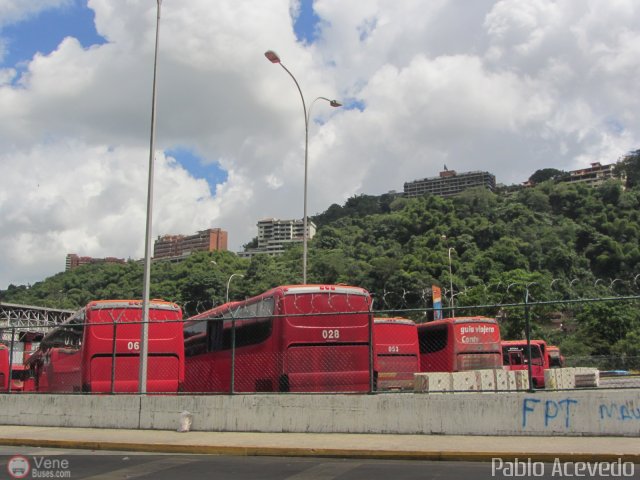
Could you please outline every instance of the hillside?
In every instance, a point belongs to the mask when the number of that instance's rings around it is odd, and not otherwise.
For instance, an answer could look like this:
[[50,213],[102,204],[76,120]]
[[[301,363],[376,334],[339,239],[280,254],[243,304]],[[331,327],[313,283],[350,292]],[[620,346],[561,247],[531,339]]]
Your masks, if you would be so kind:
[[[575,353],[640,356],[640,317],[637,300],[619,301],[621,295],[637,296],[640,289],[637,281],[640,270],[640,187],[635,183],[625,189],[615,180],[596,188],[550,180],[532,188],[522,189],[510,195],[492,193],[483,189],[469,190],[452,200],[429,196],[411,200],[390,195],[353,197],[342,206],[334,205],[314,218],[319,230],[309,245],[309,283],[343,283],[362,286],[375,294],[375,308],[424,321],[432,284],[442,286],[444,299],[450,299],[449,284],[453,285],[457,315],[480,313],[502,317],[504,337],[521,336],[525,310],[519,305],[499,309],[498,305],[523,303],[525,286],[531,283],[529,302],[548,302],[571,299],[613,297],[615,301],[537,305],[530,311],[535,332]],[[264,256],[242,259],[229,252],[198,253],[181,263],[154,263],[152,271],[151,297],[178,301],[189,315],[224,302],[230,274],[237,273],[230,285],[230,299],[256,295],[273,286],[301,282],[301,247],[294,247],[278,258]],[[54,276],[30,286],[11,286],[0,294],[1,301],[75,309],[90,300],[104,298],[140,298],[142,289],[142,264],[131,262],[123,265],[89,265]],[[479,310],[463,309],[471,305],[487,306]],[[553,318],[565,318],[562,330]]]

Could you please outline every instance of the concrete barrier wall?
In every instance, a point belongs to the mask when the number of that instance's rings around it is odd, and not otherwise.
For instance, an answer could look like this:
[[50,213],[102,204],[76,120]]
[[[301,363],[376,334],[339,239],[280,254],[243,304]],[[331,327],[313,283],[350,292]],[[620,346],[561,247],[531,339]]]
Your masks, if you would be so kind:
[[402,393],[371,395],[292,395],[180,396],[89,396],[67,395],[0,395],[0,425],[25,425],[153,429],[174,430],[179,427],[180,412],[187,410],[193,415],[192,430],[209,431],[234,431],[348,433],[456,434],[491,435],[555,435],[578,436],[585,435],[640,436],[640,390],[589,391],[518,393],[452,393],[424,394]]

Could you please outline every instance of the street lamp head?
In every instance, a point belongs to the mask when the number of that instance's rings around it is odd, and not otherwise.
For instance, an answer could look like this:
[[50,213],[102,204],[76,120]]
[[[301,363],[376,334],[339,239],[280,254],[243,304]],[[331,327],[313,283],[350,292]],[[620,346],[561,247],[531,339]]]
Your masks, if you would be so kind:
[[331,107],[342,107],[340,106],[344,105],[336,100],[330,100],[330,102],[329,102]]
[[281,61],[279,57],[274,51],[270,50],[264,53],[265,57],[270,61],[275,64],[280,63]]

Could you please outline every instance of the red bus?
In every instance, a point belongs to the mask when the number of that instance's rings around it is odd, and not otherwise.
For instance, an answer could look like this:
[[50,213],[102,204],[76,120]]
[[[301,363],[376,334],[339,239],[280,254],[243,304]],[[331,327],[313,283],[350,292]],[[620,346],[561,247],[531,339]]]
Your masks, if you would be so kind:
[[8,389],[10,375],[9,372],[9,363],[10,365],[9,356],[9,349],[4,343],[0,343],[0,391],[7,391]]
[[370,342],[372,319],[370,294],[362,288],[340,285],[298,285],[277,287],[260,295],[243,301],[228,303],[188,319],[184,326],[185,349],[185,392],[310,392],[369,391],[371,387],[371,362]]
[[403,318],[375,318],[373,329],[374,375],[374,389],[379,390],[401,390],[414,388],[414,374],[420,371],[418,337],[416,324],[411,320]]
[[[526,340],[514,340],[510,341],[502,341],[503,363],[506,368],[510,370],[528,370],[528,353]],[[542,388],[545,386],[544,377],[544,370],[549,368],[549,361],[546,349],[546,342],[542,340],[530,340],[531,350],[531,372],[533,387]]]
[[565,366],[565,359],[560,350],[558,346],[553,346],[549,345],[547,348],[547,354],[548,358],[549,368],[561,368]]
[[425,372],[452,372],[481,369],[502,369],[502,360],[499,327],[495,319],[477,316],[475,317],[456,317],[443,319],[417,325],[420,350],[420,371]]
[[[48,333],[41,341],[37,351],[27,360],[28,367],[33,371],[36,391],[57,392],[135,392],[139,391],[140,344],[142,312],[142,302],[138,300],[103,300],[90,302],[65,322]],[[159,300],[149,302],[148,371],[147,392],[175,393],[181,390],[184,379],[184,349],[181,308],[176,304]]]
[[22,364],[12,364],[11,387],[11,392],[20,392],[33,390],[33,378],[30,377],[30,371],[26,365]]

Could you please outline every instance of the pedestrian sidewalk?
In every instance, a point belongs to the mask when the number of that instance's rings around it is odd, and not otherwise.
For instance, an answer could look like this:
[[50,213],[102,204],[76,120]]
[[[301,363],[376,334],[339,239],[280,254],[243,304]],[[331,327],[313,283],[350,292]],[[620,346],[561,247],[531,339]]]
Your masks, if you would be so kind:
[[178,432],[174,431],[12,426],[0,426],[0,445],[17,446],[55,447],[73,449],[134,451],[145,452],[235,455],[293,456],[404,459],[463,461],[490,461],[494,458],[553,462],[557,459],[563,461],[640,462],[640,437],[626,437],[475,436],[378,434],[217,432]]

